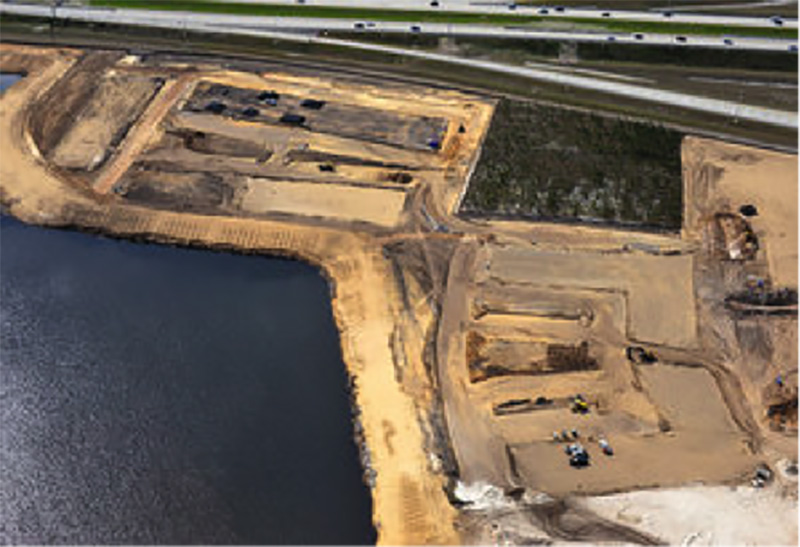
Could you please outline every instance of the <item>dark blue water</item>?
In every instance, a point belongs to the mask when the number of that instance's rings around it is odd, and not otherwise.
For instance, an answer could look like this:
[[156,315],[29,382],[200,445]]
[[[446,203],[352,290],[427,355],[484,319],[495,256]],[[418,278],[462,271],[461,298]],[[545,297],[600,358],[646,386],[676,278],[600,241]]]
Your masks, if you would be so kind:
[[4,90],[20,79],[21,79],[22,75],[14,73],[0,73],[0,96]]
[[9,218],[0,219],[0,511],[0,542],[46,544],[373,543],[369,490],[364,486],[352,429],[347,383],[325,282],[312,267],[296,262],[127,243],[80,234],[25,226]]

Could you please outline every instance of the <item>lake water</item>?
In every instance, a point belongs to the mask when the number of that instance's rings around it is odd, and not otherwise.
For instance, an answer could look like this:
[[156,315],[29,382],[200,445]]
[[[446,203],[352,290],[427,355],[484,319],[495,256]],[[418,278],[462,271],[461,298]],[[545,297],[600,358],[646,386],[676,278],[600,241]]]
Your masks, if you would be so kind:
[[199,544],[374,543],[369,491],[363,483],[351,422],[347,380],[331,311],[327,284],[314,268],[298,262],[129,243],[82,234],[29,227],[5,216],[0,224],[0,542],[19,544]]
[[17,81],[22,77],[20,74],[10,73],[0,73],[0,96],[3,91]]

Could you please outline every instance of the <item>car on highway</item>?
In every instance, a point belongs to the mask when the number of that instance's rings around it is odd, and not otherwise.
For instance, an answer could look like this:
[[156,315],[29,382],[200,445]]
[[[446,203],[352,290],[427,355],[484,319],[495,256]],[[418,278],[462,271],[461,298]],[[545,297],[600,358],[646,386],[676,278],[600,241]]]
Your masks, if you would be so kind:
[[433,7],[439,7],[439,1],[437,0],[433,0],[430,2],[430,6]]
[[554,9],[555,12],[561,13],[565,12],[565,7],[561,6],[556,6]]
[[781,17],[779,16],[772,16],[771,18],[770,16],[770,20],[774,25],[778,26],[782,26],[783,25],[783,21]]
[[797,52],[798,50],[798,46],[794,44],[792,44],[788,46],[788,51],[793,52]]
[[358,22],[354,23],[353,27],[358,30],[363,30],[365,27],[365,23],[361,22]]
[[614,36],[608,36],[607,39],[607,41],[612,42],[616,41],[616,37]]
[[547,9],[543,8],[538,10],[538,14],[542,15],[546,15],[550,12]]
[[376,23],[374,22],[367,22],[366,25],[369,28],[374,28],[376,27]]
[[611,16],[610,12],[602,12],[601,15],[603,17],[609,17]]
[[644,39],[644,35],[640,33],[637,33],[633,35],[635,40],[642,40]]
[[727,46],[732,46],[734,43],[732,39],[726,38],[727,39],[723,39],[723,44]]
[[412,25],[410,28],[411,32],[418,33],[421,31],[421,27],[417,25]]
[[517,7],[516,3],[511,3],[509,4],[508,5],[508,9],[511,10],[515,10]]
[[665,11],[662,13],[664,17],[668,17],[668,18],[673,16],[673,13],[670,11]]
[[687,38],[684,36],[676,36],[675,39],[675,41],[681,43],[685,43],[687,42]]

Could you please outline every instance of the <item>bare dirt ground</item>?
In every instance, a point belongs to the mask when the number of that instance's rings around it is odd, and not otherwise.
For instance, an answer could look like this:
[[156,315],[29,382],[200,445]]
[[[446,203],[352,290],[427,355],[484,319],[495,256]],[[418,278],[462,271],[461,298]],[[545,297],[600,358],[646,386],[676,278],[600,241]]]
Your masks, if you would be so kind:
[[723,212],[737,212],[742,205],[753,205],[758,214],[748,219],[755,233],[764,243],[763,251],[772,282],[778,286],[797,286],[798,257],[797,182],[797,160],[795,156],[702,139],[688,139],[684,147],[684,164],[690,175],[687,179],[687,192],[693,199],[685,200],[685,231],[688,238],[699,239],[710,215]]
[[[354,381],[366,481],[373,487],[374,517],[382,544],[529,543],[559,541],[656,543],[663,541],[723,542],[797,542],[797,527],[778,526],[758,536],[744,525],[767,526],[796,505],[797,484],[785,464],[796,461],[797,341],[796,312],[745,314],[730,308],[728,296],[761,280],[755,291],[796,288],[796,157],[690,138],[684,142],[685,215],[682,237],[597,227],[459,218],[455,214],[493,113],[494,101],[453,91],[309,72],[228,70],[213,59],[190,66],[117,53],[0,45],[0,71],[27,73],[0,98],[0,200],[6,211],[29,223],[83,228],[116,236],[245,252],[294,255],[319,266],[329,277],[345,363]],[[777,477],[765,490],[748,486],[756,464],[766,461]],[[589,467],[571,468],[565,447],[580,441],[592,456]],[[122,98],[114,85],[135,80],[140,91]],[[737,210],[744,203],[757,206],[758,216],[745,217]],[[627,351],[633,347],[656,358],[650,363]],[[680,502],[695,508],[682,525]],[[717,507],[727,508],[727,520],[709,516]],[[608,440],[614,455],[603,454],[599,441]],[[300,102],[307,97],[323,103],[309,108]],[[579,393],[586,407],[573,411]]]
[[250,179],[246,190],[242,198],[241,207],[245,212],[260,213],[269,211],[337,219],[349,221],[358,220],[388,227],[397,225],[406,197],[403,191],[328,185],[319,185],[312,183],[273,181],[261,181],[257,179]]
[[[143,237],[165,243],[191,244],[259,253],[282,253],[298,256],[320,266],[333,282],[334,311],[341,336],[343,355],[356,387],[355,396],[362,428],[363,452],[374,497],[374,516],[382,543],[397,544],[457,543],[459,538],[454,526],[456,512],[445,496],[441,465],[430,447],[435,431],[422,425],[421,417],[429,413],[433,398],[423,358],[424,335],[432,316],[428,310],[404,310],[392,270],[382,257],[381,243],[356,230],[333,229],[310,217],[305,223],[205,215],[151,207],[102,191],[112,189],[144,149],[164,134],[158,123],[187,89],[180,79],[170,79],[138,120],[98,176],[93,189],[49,171],[30,128],[42,98],[80,61],[82,52],[1,45],[0,66],[4,71],[25,71],[28,75],[5,93],[0,101],[0,124],[2,200],[6,210],[24,221],[53,226],[78,226],[122,237]],[[191,203],[193,181],[185,179],[179,187],[166,191]],[[446,101],[457,106],[465,99],[450,93]],[[80,75],[86,86],[98,74]],[[492,106],[472,100],[475,111]],[[461,154],[472,155],[474,150],[463,149]],[[114,67],[121,72],[128,64]]]
[[[104,162],[108,153],[125,135],[129,121],[137,119],[161,83],[153,79],[141,77],[116,77],[112,75],[100,82],[92,97],[87,103],[83,112],[76,116],[77,121],[67,132],[54,150],[52,162],[63,168],[91,171]],[[115,105],[111,109],[108,105]]]
[[690,487],[678,489],[649,490],[585,499],[585,506],[603,516],[621,524],[632,525],[641,530],[657,534],[670,545],[796,545],[798,533],[796,500],[783,496],[778,489],[772,488],[762,491],[747,487],[719,487]]

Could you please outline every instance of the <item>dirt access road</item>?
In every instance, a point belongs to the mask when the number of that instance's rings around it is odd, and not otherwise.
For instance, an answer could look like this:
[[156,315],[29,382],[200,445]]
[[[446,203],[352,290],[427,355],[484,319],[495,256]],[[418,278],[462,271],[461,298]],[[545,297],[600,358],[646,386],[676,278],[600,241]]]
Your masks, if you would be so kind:
[[[672,457],[647,486],[678,485],[697,480],[739,482],[757,457],[792,457],[766,434],[752,390],[757,382],[743,381],[740,363],[718,348],[705,326],[721,320],[724,309],[694,305],[709,296],[703,238],[540,223],[469,220],[457,217],[455,211],[491,120],[493,101],[456,92],[306,72],[265,71],[150,57],[146,59],[99,53],[1,45],[0,70],[28,73],[0,98],[0,197],[6,210],[28,223],[81,228],[117,236],[251,253],[294,255],[319,266],[331,280],[335,315],[363,429],[363,455],[374,498],[374,518],[382,544],[451,544],[481,540],[509,515],[528,521],[519,544],[542,538],[654,542],[660,531],[629,531],[626,526],[536,500],[537,490],[562,495],[633,488],[644,483],[615,462],[644,461],[650,437],[682,455],[698,452],[704,438],[717,438],[717,452],[699,463]],[[39,143],[59,136],[37,134],[44,111],[61,130],[86,121],[80,117],[60,123],[66,113],[58,109],[58,84],[68,80],[76,112],[98,100],[86,87],[94,70],[164,77],[165,85],[109,153],[109,161],[98,174],[58,169],[39,148]],[[564,462],[563,447],[546,438],[551,430],[577,419],[564,404],[545,411],[499,417],[492,409],[511,398],[546,396],[567,400],[578,390],[588,395],[593,413],[580,424],[593,444],[601,434],[619,442],[620,458],[604,460],[580,476]],[[471,379],[465,338],[472,328],[494,339],[487,369],[501,372],[477,384]],[[483,481],[500,487],[499,498],[484,506],[468,499],[465,506],[452,504],[455,480],[467,485]],[[636,342],[658,352],[663,368],[646,370],[625,360],[625,345]],[[582,362],[537,375],[538,360],[566,354],[593,362],[585,371]],[[302,96],[316,97],[348,120],[328,119],[294,103]],[[713,398],[688,389],[685,403],[660,387],[694,384],[715,391]],[[293,128],[277,120],[285,112],[307,112],[307,121]],[[431,147],[425,128],[440,126],[429,119],[446,119],[447,127]],[[277,111],[257,97],[264,89],[281,96]],[[391,130],[373,125],[369,108],[397,127]],[[773,229],[766,227],[765,249],[775,249]],[[480,301],[493,307],[484,318],[475,317]],[[205,109],[212,100],[226,103],[220,114]],[[276,188],[290,207],[274,203]],[[710,418],[692,419],[698,408]],[[314,208],[302,206],[312,195]],[[728,336],[729,349],[740,343]]]
[[[37,111],[37,100],[73,66],[82,53],[74,50],[58,50],[2,45],[0,49],[0,67],[5,72],[27,71],[27,76],[6,91],[0,101],[0,124],[2,200],[5,209],[25,222],[50,226],[74,226],[115,236],[246,252],[296,256],[320,267],[332,282],[334,316],[340,333],[344,361],[356,386],[355,397],[363,429],[364,447],[373,481],[374,517],[382,544],[451,544],[460,542],[454,526],[456,512],[444,494],[445,480],[431,463],[428,432],[421,428],[419,417],[429,404],[411,397],[396,375],[396,350],[407,356],[402,364],[405,380],[424,385],[423,354],[412,349],[424,345],[413,330],[406,331],[405,316],[392,271],[382,257],[381,243],[358,231],[332,229],[312,220],[299,223],[274,220],[210,216],[154,209],[133,205],[111,195],[101,195],[47,168],[28,130],[30,117]],[[124,155],[115,162],[101,181],[111,181],[148,141],[153,127],[142,127],[134,132],[134,142],[123,142]],[[156,108],[144,114],[150,120],[160,119],[169,107],[168,99],[176,99],[185,88],[175,83],[163,90]],[[395,349],[387,342],[397,336],[405,343]]]

